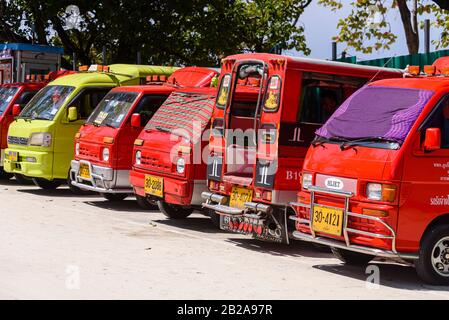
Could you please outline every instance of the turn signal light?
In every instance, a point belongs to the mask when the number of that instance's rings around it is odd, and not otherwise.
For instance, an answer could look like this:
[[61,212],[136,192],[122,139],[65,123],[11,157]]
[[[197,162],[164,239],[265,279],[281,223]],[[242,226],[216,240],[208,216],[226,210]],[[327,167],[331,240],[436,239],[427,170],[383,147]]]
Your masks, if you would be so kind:
[[443,76],[449,76],[449,66],[445,66],[441,69],[443,70],[441,71]]
[[397,190],[395,185],[390,185],[384,184],[382,187],[382,200],[385,201],[390,202],[394,202],[394,201],[396,197],[396,190]]
[[114,142],[114,138],[112,137],[104,137],[103,139],[103,143],[109,144],[113,144]]
[[389,213],[387,211],[371,209],[363,208],[362,211],[363,214],[365,215],[377,217],[385,217],[389,216]]
[[134,142],[134,145],[138,146],[142,146],[144,144],[144,140],[140,139],[136,139]]
[[409,66],[408,69],[409,74],[416,76],[418,76],[420,73],[420,66]]
[[436,66],[431,65],[428,65],[424,66],[424,73],[429,76],[434,76],[436,73]]
[[81,133],[79,132],[78,132],[75,134],[75,138],[78,139],[81,137]]

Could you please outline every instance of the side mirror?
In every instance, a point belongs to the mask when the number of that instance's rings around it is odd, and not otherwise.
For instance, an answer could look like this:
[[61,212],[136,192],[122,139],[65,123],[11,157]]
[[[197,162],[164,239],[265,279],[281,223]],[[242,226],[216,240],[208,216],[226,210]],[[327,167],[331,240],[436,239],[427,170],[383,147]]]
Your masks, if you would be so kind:
[[131,117],[131,126],[134,128],[141,128],[142,124],[141,123],[141,115],[137,113],[133,113]]
[[68,108],[68,116],[67,118],[69,122],[72,122],[78,120],[78,115],[77,108],[72,106]]
[[425,134],[425,138],[423,146],[424,147],[424,151],[433,151],[437,150],[441,148],[441,130],[438,128],[427,128]]
[[21,106],[18,104],[14,104],[13,107],[12,111],[12,115],[15,117],[19,116],[19,115],[21,112]]

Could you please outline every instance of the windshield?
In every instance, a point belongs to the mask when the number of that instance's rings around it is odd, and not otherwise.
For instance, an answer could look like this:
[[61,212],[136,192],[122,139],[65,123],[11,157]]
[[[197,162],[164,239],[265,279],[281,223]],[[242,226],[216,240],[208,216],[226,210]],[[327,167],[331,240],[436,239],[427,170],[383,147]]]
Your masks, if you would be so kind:
[[194,137],[201,136],[201,134],[206,127],[212,115],[213,105],[215,97],[213,95],[209,95],[198,93],[174,92],[168,98],[162,105],[147,124],[145,130],[155,129],[160,131],[167,132],[181,136],[192,141]]
[[121,123],[127,114],[131,106],[137,98],[138,93],[130,92],[109,92],[101,101],[88,119],[87,123],[100,126],[100,125],[107,126],[115,127],[115,128],[119,127]]
[[25,107],[21,113],[20,118],[38,119],[45,120],[52,120],[66,99],[75,88],[70,86],[47,86],[40,90],[33,98]]
[[13,98],[16,93],[18,89],[17,87],[0,87],[0,115],[2,115]]
[[318,138],[324,138],[329,140],[344,141],[378,143],[384,140],[387,143],[395,143],[399,145],[403,143],[411,128],[424,107],[435,92],[426,90],[393,87],[365,86],[348,98],[322,127],[316,131]]

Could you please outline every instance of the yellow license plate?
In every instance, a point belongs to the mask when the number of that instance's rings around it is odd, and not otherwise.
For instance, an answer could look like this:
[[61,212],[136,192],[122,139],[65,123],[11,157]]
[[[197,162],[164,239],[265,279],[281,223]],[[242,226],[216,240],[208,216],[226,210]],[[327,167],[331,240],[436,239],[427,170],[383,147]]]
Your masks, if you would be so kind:
[[14,162],[18,162],[19,155],[18,157],[18,152],[9,151],[8,158],[9,160]]
[[253,191],[249,189],[238,187],[233,187],[231,193],[229,205],[236,208],[243,209],[244,207],[244,203],[252,201],[252,199]]
[[159,197],[163,198],[163,178],[149,175],[145,175],[145,183],[144,190],[145,188],[145,193],[153,195]]
[[85,163],[80,163],[79,172],[80,177],[88,179],[91,179],[91,175],[89,165]]
[[313,215],[312,227],[315,232],[320,232],[332,235],[341,236],[342,232],[343,220],[343,209],[323,207],[324,206],[315,205],[313,206],[314,210]]

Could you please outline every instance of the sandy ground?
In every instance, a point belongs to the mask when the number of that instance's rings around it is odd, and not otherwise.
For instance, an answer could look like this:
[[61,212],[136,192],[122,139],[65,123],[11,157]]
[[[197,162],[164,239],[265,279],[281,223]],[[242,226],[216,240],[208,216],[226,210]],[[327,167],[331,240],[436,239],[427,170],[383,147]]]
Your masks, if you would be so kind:
[[207,217],[197,214],[184,221],[167,220],[159,211],[142,211],[132,198],[119,203],[111,203],[98,196],[73,196],[66,187],[49,192],[30,186],[19,186],[14,181],[0,182],[0,298],[5,299],[449,299],[449,287],[432,287],[421,283],[412,267],[374,262],[374,268],[378,267],[380,284],[376,286],[367,281],[366,268],[344,266],[330,254],[330,250],[299,242],[287,246],[259,242],[240,235],[225,233],[215,229]]

